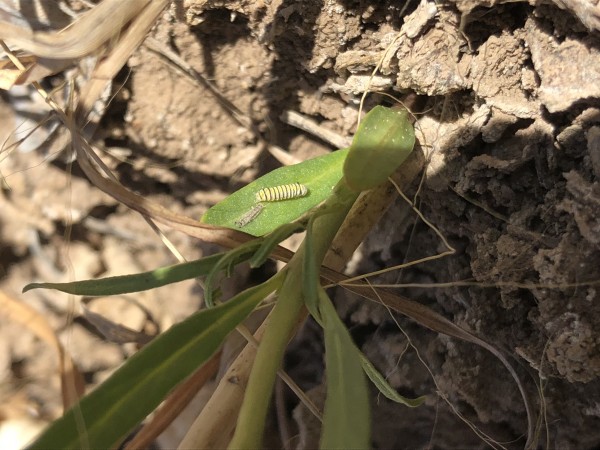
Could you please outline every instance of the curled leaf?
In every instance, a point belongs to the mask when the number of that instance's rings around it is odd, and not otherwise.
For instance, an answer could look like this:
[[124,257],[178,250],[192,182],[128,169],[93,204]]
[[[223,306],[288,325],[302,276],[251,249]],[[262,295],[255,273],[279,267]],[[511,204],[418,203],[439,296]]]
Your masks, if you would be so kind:
[[371,189],[385,182],[407,158],[412,151],[415,141],[414,129],[410,121],[406,110],[398,110],[376,105],[365,117],[358,128],[344,164],[344,177],[348,185],[355,191],[362,191]]

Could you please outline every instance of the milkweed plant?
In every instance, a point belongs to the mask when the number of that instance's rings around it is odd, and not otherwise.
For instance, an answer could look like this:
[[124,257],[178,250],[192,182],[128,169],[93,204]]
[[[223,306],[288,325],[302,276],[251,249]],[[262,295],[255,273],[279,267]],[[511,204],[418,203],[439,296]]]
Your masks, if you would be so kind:
[[[418,406],[425,398],[407,399],[398,395],[355,345],[320,282],[320,268],[334,238],[360,193],[383,184],[411,153],[415,142],[415,134],[406,111],[377,106],[364,117],[350,147],[294,165],[276,169],[239,190],[208,210],[200,220],[204,223],[239,230],[256,237],[240,247],[194,261],[138,274],[69,283],[30,283],[24,290],[39,288],[54,289],[78,295],[112,295],[141,291],[192,278],[205,277],[205,308],[164,332],[130,358],[106,380],[46,429],[28,448],[114,448],[163,401],[166,395],[207,361],[218,349],[225,338],[270,295],[275,293],[277,298],[260,342],[245,391],[230,448],[260,448],[272,391],[286,346],[304,311],[308,311],[324,329],[327,388],[321,439],[321,448],[370,448],[370,428],[368,378],[387,397],[410,406]],[[265,282],[240,292],[228,301],[220,303],[215,295],[220,274],[243,262],[255,267],[263,264],[282,240],[299,231],[305,231],[304,241],[285,267]]]

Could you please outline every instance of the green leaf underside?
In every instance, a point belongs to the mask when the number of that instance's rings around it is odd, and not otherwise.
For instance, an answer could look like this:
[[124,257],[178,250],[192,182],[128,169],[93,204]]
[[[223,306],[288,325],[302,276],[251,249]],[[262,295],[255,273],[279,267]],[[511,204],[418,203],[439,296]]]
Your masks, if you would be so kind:
[[[200,220],[205,223],[240,230],[255,236],[263,236],[283,224],[291,222],[297,219],[308,210],[322,202],[330,195],[333,188],[342,176],[342,169],[348,150],[343,149],[297,164],[276,169],[235,192],[225,199],[208,210]],[[304,197],[274,202],[263,202],[264,207],[256,218],[242,228],[235,224],[256,206],[256,194],[260,189],[295,183],[295,181],[308,187],[308,194]]]
[[186,263],[164,267],[143,273],[72,282],[68,283],[32,283],[25,286],[23,292],[39,288],[53,289],[75,295],[97,296],[114,295],[136,292],[152,289],[189,279],[208,274],[215,264],[223,257],[224,253],[221,253]]
[[[217,307],[199,312],[169,329],[125,362],[111,377],[82,399],[76,407],[66,412],[64,416],[51,424],[28,449],[48,449],[111,448],[152,411],[157,407],[171,389],[190,375],[213,354],[226,336],[271,292],[278,287],[268,282],[243,292],[230,301]],[[79,418],[84,422],[84,431],[78,428]]]
[[355,135],[347,157],[344,163],[344,176],[349,186],[356,191],[362,191],[371,189],[385,182],[407,158],[412,151],[415,141],[414,129],[410,121],[406,110],[396,110],[376,105],[363,119]]

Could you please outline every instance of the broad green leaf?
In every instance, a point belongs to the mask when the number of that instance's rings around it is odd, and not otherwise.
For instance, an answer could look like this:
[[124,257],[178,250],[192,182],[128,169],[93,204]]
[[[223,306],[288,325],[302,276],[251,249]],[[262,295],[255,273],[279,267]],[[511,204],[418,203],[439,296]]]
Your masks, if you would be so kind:
[[407,111],[388,108],[381,106],[375,106],[363,119],[355,135],[347,157],[344,164],[344,177],[348,185],[355,191],[362,191],[371,189],[385,182],[407,158],[412,151],[415,141],[414,129],[409,120]]
[[348,331],[340,319],[334,307],[324,291],[320,288],[319,304],[324,327],[326,353],[327,393],[324,410],[323,427],[320,445],[320,449],[370,449],[370,409],[366,378],[360,362],[360,353],[354,344]]
[[150,271],[137,274],[109,277],[100,279],[86,280],[67,283],[30,283],[24,287],[23,292],[38,288],[53,289],[74,295],[99,296],[115,295],[142,291],[160,287],[185,280],[208,274],[213,267],[226,253],[220,253],[191,262],[169,266]]
[[[112,376],[81,400],[81,402],[52,424],[27,448],[34,449],[78,449],[82,448],[101,449],[112,448],[142,420],[159,405],[169,391],[191,374],[214,353],[225,337],[270,293],[278,288],[283,278],[276,276],[265,283],[242,292],[223,305],[196,313],[159,336],[123,364]],[[79,428],[84,423],[84,429]]]
[[[333,188],[342,176],[342,166],[348,150],[340,150],[297,164],[276,169],[232,194],[224,200],[211,208],[201,218],[202,222],[234,229],[240,230],[255,236],[263,236],[283,224],[291,222],[297,219],[304,213],[324,200],[330,195]],[[244,226],[240,228],[236,223],[253,211],[257,204],[256,195],[261,189],[294,183],[301,183],[307,187],[308,195],[298,198],[273,202],[262,202],[263,207],[256,217]]]
[[409,407],[416,407],[421,405],[426,400],[426,396],[422,396],[414,399],[410,399],[398,394],[396,390],[391,386],[383,376],[366,357],[361,351],[360,354],[361,363],[364,371],[371,381],[384,396],[391,400],[405,405]]

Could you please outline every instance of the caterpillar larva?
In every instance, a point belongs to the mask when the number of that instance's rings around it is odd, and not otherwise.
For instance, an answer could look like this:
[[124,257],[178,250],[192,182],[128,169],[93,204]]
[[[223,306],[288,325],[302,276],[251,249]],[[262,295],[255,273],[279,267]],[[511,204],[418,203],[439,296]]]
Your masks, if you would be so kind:
[[259,203],[252,208],[252,209],[242,216],[239,220],[235,221],[235,225],[240,228],[244,227],[254,220],[255,220],[257,216],[261,213],[265,206]]
[[264,188],[260,190],[256,193],[256,202],[272,202],[293,199],[306,196],[308,193],[308,188],[304,185],[297,182],[294,183]]

